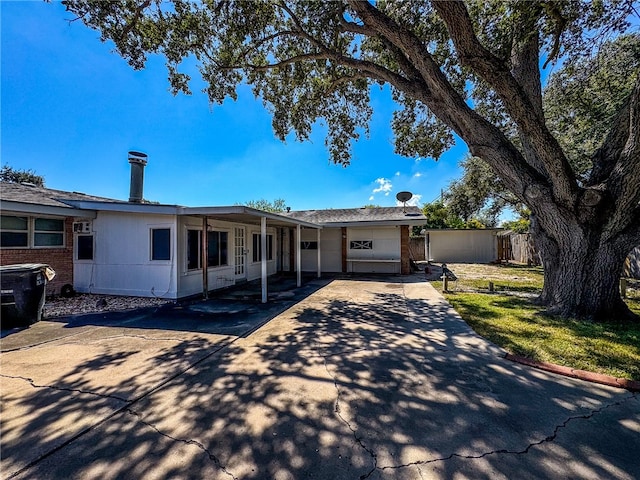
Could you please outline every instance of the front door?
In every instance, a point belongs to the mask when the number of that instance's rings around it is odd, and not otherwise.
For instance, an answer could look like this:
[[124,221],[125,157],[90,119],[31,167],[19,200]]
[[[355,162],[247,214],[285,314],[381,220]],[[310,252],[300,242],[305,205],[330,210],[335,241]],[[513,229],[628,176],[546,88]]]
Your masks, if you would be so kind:
[[246,279],[246,236],[244,227],[235,227],[234,232],[234,248],[235,270],[235,277],[236,281]]

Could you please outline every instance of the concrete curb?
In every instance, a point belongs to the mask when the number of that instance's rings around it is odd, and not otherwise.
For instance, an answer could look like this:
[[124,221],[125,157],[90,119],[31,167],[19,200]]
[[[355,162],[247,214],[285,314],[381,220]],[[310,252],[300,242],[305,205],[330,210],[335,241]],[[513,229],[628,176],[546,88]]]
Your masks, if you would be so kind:
[[543,370],[554,373],[582,380],[628,390],[632,392],[640,392],[640,381],[618,378],[611,376],[572,368],[545,362],[539,362],[522,356],[510,354],[506,354],[505,358],[511,361]]

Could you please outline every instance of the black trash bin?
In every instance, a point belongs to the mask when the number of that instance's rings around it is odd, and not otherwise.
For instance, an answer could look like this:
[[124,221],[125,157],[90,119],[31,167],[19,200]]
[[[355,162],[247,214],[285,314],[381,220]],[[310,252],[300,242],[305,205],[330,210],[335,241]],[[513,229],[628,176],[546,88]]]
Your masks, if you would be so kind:
[[51,267],[45,264],[17,264],[13,265],[0,266],[1,310],[1,329],[27,326],[41,320],[44,307],[46,290],[46,283],[54,278],[55,272]]

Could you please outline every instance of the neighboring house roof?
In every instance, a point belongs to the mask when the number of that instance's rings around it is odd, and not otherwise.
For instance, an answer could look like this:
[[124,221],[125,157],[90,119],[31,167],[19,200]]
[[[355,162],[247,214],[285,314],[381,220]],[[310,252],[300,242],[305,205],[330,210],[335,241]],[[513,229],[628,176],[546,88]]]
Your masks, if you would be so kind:
[[406,206],[408,207],[382,207],[368,208],[334,209],[295,211],[282,214],[289,217],[329,227],[349,226],[364,225],[423,225],[427,219],[418,207]]

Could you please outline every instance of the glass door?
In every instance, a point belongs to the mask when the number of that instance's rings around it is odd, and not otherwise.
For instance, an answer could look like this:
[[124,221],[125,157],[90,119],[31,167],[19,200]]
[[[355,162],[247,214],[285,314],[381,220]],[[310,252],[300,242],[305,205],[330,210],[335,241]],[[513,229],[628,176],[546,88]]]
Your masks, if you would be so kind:
[[235,276],[236,280],[246,279],[246,242],[245,227],[235,227],[234,232],[234,248],[235,270]]

